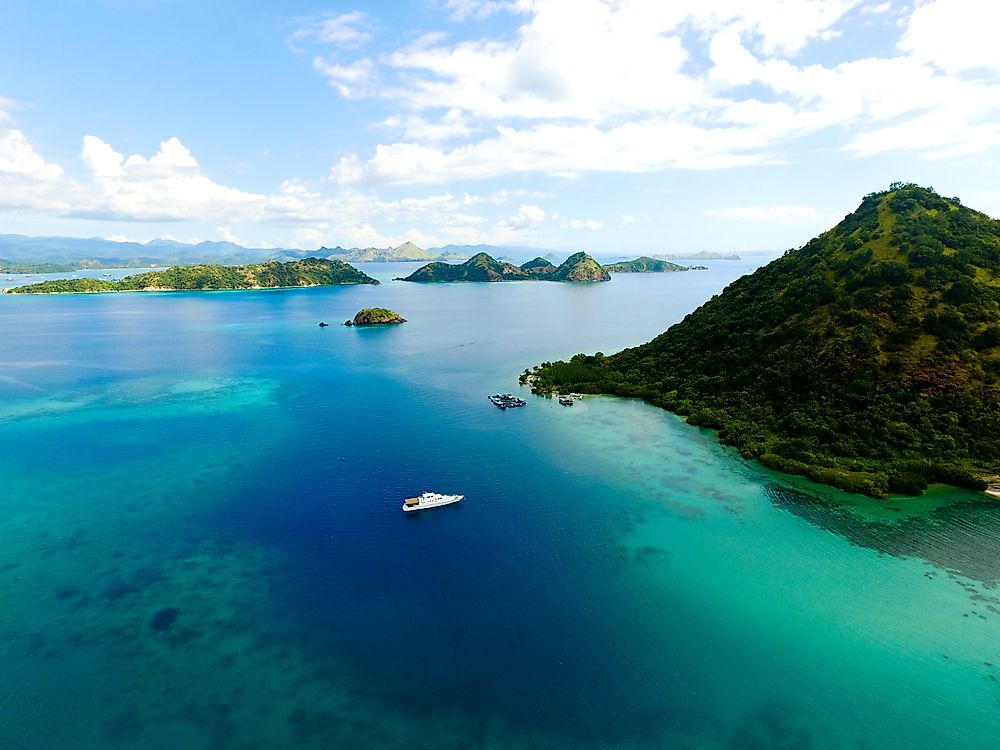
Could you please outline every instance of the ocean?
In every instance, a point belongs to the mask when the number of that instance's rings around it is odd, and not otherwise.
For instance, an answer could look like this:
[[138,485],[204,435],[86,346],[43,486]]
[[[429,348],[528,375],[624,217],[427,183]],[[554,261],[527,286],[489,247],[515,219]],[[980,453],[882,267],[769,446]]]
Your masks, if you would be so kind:
[[[980,495],[938,486],[922,497],[873,501],[768,472],[675,416],[633,400],[590,396],[567,408],[517,386],[518,373],[541,361],[637,345],[655,336],[756,264],[752,261],[706,261],[707,272],[619,275],[607,284],[520,283],[423,285],[395,282],[415,264],[360,264],[381,286],[233,292],[0,296],[0,749],[477,748],[995,748],[1000,738],[1000,505]],[[410,322],[378,330],[342,327],[361,307],[388,306]],[[403,514],[401,500],[423,490],[463,493],[464,502],[424,513]],[[529,400],[522,409],[496,410],[486,396],[510,390]]]

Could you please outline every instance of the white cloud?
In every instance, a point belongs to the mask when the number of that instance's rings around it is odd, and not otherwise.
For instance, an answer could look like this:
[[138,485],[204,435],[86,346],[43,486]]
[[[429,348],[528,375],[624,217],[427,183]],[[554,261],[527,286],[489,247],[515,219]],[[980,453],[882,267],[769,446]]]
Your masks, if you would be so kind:
[[545,219],[545,211],[536,205],[531,204],[521,205],[517,215],[509,217],[507,222],[507,226],[516,230],[529,229],[542,223]]
[[565,228],[576,230],[585,230],[596,231],[602,229],[602,222],[590,218],[584,220],[576,219],[569,220],[562,225]]
[[[95,135],[84,136],[80,159],[86,170],[86,179],[76,179],[37,153],[20,130],[0,134],[0,208],[26,208],[54,216],[137,222],[215,222],[215,236],[242,245],[236,227],[261,224],[294,225],[293,236],[302,240],[313,238],[328,243],[393,246],[408,239],[422,245],[514,241],[545,220],[545,211],[535,204],[523,203],[513,217],[490,220],[478,213],[477,206],[499,207],[517,198],[551,198],[550,194],[521,190],[502,190],[484,195],[442,193],[386,200],[373,193],[346,188],[332,195],[321,192],[298,180],[285,180],[273,194],[250,193],[217,183],[204,173],[196,158],[178,138],[167,138],[153,156],[124,155]],[[399,227],[389,233],[378,225]]]
[[[914,55],[844,61],[833,66],[797,63],[794,58],[806,45],[833,39],[844,32],[838,25],[852,9],[882,14],[893,7],[852,0],[762,0],[752,3],[729,0],[533,0],[517,7],[530,15],[511,41],[484,40],[456,42],[430,34],[375,64],[381,82],[367,85],[364,94],[383,98],[404,111],[383,121],[402,135],[397,141],[379,144],[367,159],[351,153],[333,168],[332,177],[343,184],[430,184],[535,172],[574,177],[591,171],[642,172],[670,169],[716,169],[785,162],[784,150],[796,139],[826,129],[856,156],[878,153],[882,128],[903,127],[909,148],[939,156],[958,152],[959,143],[943,143],[925,113],[951,111],[952,132],[972,135],[965,148],[970,151],[1000,143],[989,123],[1000,119],[1000,84],[994,80],[966,80],[941,71],[946,54],[916,54],[934,41],[918,43],[921,15],[949,3],[968,3],[972,0],[938,0],[917,8],[905,38]],[[975,16],[964,4],[953,26],[965,28]],[[993,54],[988,44],[975,42],[971,55],[978,60]],[[467,13],[490,4],[459,2],[447,7]],[[710,64],[706,70],[698,53],[707,54]],[[952,61],[950,69],[970,64]]]
[[811,40],[823,36],[859,0],[758,0],[752,3],[723,0],[539,0],[531,5],[532,18],[519,29],[517,39],[509,44],[488,40],[401,50],[391,57],[391,65],[408,73],[405,86],[387,89],[384,95],[421,107],[457,107],[491,119],[571,117],[600,122],[628,113],[673,112],[704,103],[707,93],[697,78],[683,71],[690,58],[682,40],[689,24],[709,37],[722,30],[756,42],[764,54],[795,53]]
[[328,57],[317,56],[313,60],[313,67],[322,74],[339,93],[346,98],[354,96],[364,95],[366,86],[372,77],[374,67],[372,60],[365,58],[346,65],[340,64]]
[[498,12],[523,12],[529,9],[531,4],[530,0],[442,0],[442,6],[450,11],[450,19],[457,21],[469,19],[482,20]]
[[229,226],[220,226],[216,228],[216,233],[219,238],[224,241],[240,245],[244,244],[234,233]]
[[922,151],[927,158],[934,159],[950,158],[978,153],[995,144],[1000,143],[1000,122],[971,122],[960,110],[939,110],[928,113],[899,124],[867,131],[855,138],[843,148],[860,156],[870,156],[892,151]]
[[909,52],[917,59],[932,63],[940,69],[950,72],[959,72],[983,68],[1000,71],[1000,55],[997,42],[997,30],[1000,26],[1000,4],[992,0],[934,0],[914,9],[907,29],[900,42],[900,48]]
[[785,224],[806,223],[813,223],[825,220],[825,216],[812,207],[799,205],[775,205],[773,206],[752,206],[709,209],[705,211],[706,217],[728,220],[754,222],[764,222]]
[[363,11],[354,11],[349,13],[336,15],[328,14],[310,18],[303,22],[291,35],[291,42],[307,41],[335,46],[347,50],[355,49],[368,43],[373,37],[369,20]]
[[774,137],[763,128],[705,128],[662,120],[651,120],[625,124],[607,131],[589,126],[545,125],[529,130],[500,129],[497,136],[448,150],[412,142],[377,146],[373,157],[364,165],[354,156],[344,157],[332,170],[331,177],[339,183],[400,184],[434,184],[453,180],[482,179],[503,174],[541,172],[562,176],[580,171],[647,172],[669,168],[710,169],[778,162],[776,155],[759,151],[759,145]]
[[77,190],[88,195],[75,210],[78,215],[131,220],[182,220],[192,217],[259,217],[268,203],[264,196],[248,193],[214,183],[201,171],[197,161],[179,139],[175,137],[162,142],[156,154],[148,158],[135,154],[126,158],[97,136],[87,135],[83,140],[81,159],[90,171],[91,184],[85,188],[77,185]]
[[115,177],[124,174],[124,157],[101,139],[91,135],[86,135],[83,139],[83,149],[81,155],[83,161],[95,177],[102,178]]
[[19,177],[41,182],[48,182],[58,179],[64,174],[60,166],[48,162],[38,154],[23,133],[15,128],[0,136],[0,174]]
[[402,132],[406,138],[418,141],[435,143],[470,136],[472,131],[462,111],[456,108],[452,108],[443,115],[438,122],[431,122],[418,115],[394,116],[387,118],[382,124],[387,128]]
[[620,220],[623,225],[630,225],[634,223],[636,219],[634,215],[628,214],[623,214],[620,216]]

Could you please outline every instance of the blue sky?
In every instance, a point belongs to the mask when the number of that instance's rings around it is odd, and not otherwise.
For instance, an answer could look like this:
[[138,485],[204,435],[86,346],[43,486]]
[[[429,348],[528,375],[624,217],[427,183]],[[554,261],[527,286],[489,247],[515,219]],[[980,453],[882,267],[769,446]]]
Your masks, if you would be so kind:
[[0,12],[0,232],[118,238],[229,239],[254,246],[368,246],[496,243],[604,253],[780,250],[800,245],[855,208],[864,194],[899,180],[919,182],[998,218],[1000,209],[1000,59],[995,40],[1000,4],[990,0],[414,0],[410,2],[189,2],[185,0],[84,0],[6,4]]

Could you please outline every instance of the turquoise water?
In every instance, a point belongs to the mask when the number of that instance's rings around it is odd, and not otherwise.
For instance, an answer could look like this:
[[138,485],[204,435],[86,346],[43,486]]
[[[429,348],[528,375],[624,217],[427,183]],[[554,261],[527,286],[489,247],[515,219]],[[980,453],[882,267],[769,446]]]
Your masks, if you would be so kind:
[[[839,748],[995,748],[1000,732],[1000,506],[980,496],[939,488],[922,498],[878,503],[766,473],[668,413],[632,401],[589,397],[569,408],[530,395],[527,408],[498,412],[485,399],[496,390],[515,390],[518,371],[540,360],[637,344],[662,331],[751,265],[729,262],[691,274],[621,276],[605,285],[516,284],[420,286],[388,281],[403,265],[365,267],[388,282],[378,287],[197,294],[0,297],[0,748]],[[370,305],[391,306],[411,322],[383,330],[319,329]],[[414,517],[399,510],[402,498],[423,489],[464,492],[466,502]]]

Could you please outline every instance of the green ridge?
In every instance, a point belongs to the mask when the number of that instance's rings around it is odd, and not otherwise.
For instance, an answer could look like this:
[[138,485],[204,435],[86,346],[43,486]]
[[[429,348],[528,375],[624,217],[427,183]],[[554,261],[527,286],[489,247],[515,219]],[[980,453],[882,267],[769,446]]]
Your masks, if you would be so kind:
[[686,416],[689,423],[718,429],[720,440],[771,467],[856,492],[877,496],[920,493],[932,481],[981,489],[1000,472],[1000,222],[917,185],[895,183],[888,191],[867,195],[858,209],[834,228],[734,283],[652,341],[609,357],[576,355],[570,362],[544,363],[530,377],[536,390],[570,390],[638,397]]
[[591,257],[583,252],[577,252],[557,267],[539,257],[519,267],[509,263],[500,262],[485,253],[479,253],[462,264],[452,264],[436,262],[425,265],[402,280],[416,282],[435,283],[465,281],[480,282],[497,282],[521,280],[542,280],[572,282],[610,281],[608,273]]

